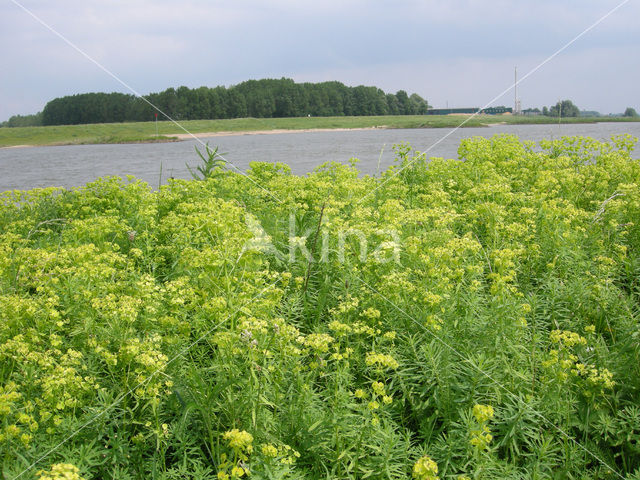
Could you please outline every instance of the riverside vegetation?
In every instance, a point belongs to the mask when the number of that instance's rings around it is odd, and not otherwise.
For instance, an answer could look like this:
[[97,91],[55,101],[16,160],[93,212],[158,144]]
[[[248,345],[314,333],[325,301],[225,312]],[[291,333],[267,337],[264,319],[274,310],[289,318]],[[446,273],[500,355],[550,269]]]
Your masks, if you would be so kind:
[[286,164],[253,163],[246,177],[225,168],[212,148],[197,180],[175,180],[155,191],[136,179],[103,178],[74,190],[50,189],[4,192],[0,212],[0,455],[3,478],[77,479],[103,478],[214,479],[353,479],[640,478],[640,310],[640,164],[631,156],[635,140],[624,135],[604,144],[588,138],[565,138],[533,145],[509,136],[463,140],[460,161],[427,158],[407,145],[396,146],[397,165],[376,177],[360,176],[356,165],[327,164],[305,177],[292,176]]
[[[57,145],[154,142],[177,141],[176,134],[183,134],[187,131],[195,134],[220,132],[235,133],[281,130],[299,131],[309,129],[393,128],[433,128],[482,127],[496,123],[515,124],[541,124],[558,123],[557,119],[545,116],[511,116],[477,115],[472,117],[452,115],[397,115],[393,116],[308,117],[290,118],[252,118],[180,121],[180,126],[168,121],[146,122],[22,127],[10,128],[0,128],[0,147],[24,145]],[[560,123],[632,122],[640,120],[636,117],[563,117]]]

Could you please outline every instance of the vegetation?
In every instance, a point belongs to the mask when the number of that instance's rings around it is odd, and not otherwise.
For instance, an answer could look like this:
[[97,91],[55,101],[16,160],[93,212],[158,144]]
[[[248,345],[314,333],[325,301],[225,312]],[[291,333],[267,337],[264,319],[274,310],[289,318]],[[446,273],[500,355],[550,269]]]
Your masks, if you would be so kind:
[[625,111],[623,115],[625,117],[638,117],[638,114],[634,108],[630,107],[628,107]]
[[[3,193],[0,211],[0,456],[4,478],[64,478],[241,479],[386,478],[432,480],[439,478],[638,478],[640,425],[640,321],[640,163],[631,157],[634,140],[624,135],[604,144],[584,137],[524,144],[512,136],[463,140],[459,153],[466,161],[428,160],[405,144],[396,147],[397,165],[378,177],[360,176],[355,165],[326,164],[306,177],[293,176],[284,164],[254,163],[246,176],[212,163],[196,180],[174,180],[157,191],[134,179],[102,178],[76,190],[48,189]],[[215,148],[202,155],[215,162]]]
[[42,126],[42,114],[40,111],[39,113],[30,115],[15,115],[11,117],[7,121],[0,123],[0,127],[17,127],[38,126]]
[[[465,116],[437,116],[415,115],[409,116],[326,117],[281,118],[265,119],[250,118],[238,119],[185,121],[179,122],[184,129],[170,121],[158,122],[158,130],[161,137],[156,137],[156,124],[152,122],[142,122],[34,127],[0,129],[0,147],[20,145],[48,145],[166,141],[177,140],[171,136],[185,133],[185,129],[192,133],[217,132],[248,132],[278,130],[332,129],[347,128],[454,128],[459,126],[472,127],[480,127],[497,123],[520,124],[532,124],[557,123],[558,119],[551,120],[543,116],[503,116],[479,115],[472,118]],[[638,121],[638,117],[625,117],[569,118],[561,117],[561,123],[589,123],[605,121]]]
[[554,117],[576,117],[580,116],[580,111],[578,107],[574,105],[571,100],[564,100],[560,101],[549,109],[543,108],[543,114]]
[[402,89],[395,94],[387,94],[378,88],[365,86],[349,87],[339,82],[309,83],[296,84],[292,79],[277,79],[250,80],[228,88],[223,87],[190,89],[184,86],[175,89],[171,88],[159,93],[153,93],[142,98],[120,93],[89,93],[57,98],[47,103],[42,114],[43,125],[63,125],[136,121],[147,121],[153,118],[156,112],[154,106],[167,116],[176,120],[218,119],[251,117],[262,118],[275,118],[313,116],[413,115],[426,113],[428,103],[417,94],[409,95]]
[[191,168],[188,164],[186,164],[187,168],[194,180],[205,180],[213,175],[213,174],[217,169],[226,167],[227,163],[223,155],[218,153],[218,147],[210,148],[207,142],[205,146],[205,153],[203,154],[196,145],[195,149],[197,154],[202,161],[201,165],[197,166],[195,170]]

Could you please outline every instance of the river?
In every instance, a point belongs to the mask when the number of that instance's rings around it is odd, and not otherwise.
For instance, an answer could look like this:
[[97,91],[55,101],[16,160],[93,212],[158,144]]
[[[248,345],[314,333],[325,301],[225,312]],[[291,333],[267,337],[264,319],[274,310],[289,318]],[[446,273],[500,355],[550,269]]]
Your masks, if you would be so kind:
[[[290,165],[294,174],[306,174],[324,162],[333,161],[345,163],[352,157],[359,158],[359,169],[366,174],[373,174],[393,164],[394,158],[392,145],[407,141],[418,151],[426,151],[428,157],[458,158],[457,151],[460,140],[474,136],[490,137],[502,133],[518,135],[520,139],[537,141],[568,135],[583,135],[606,141],[613,135],[628,133],[640,138],[640,123],[601,123],[596,124],[542,125],[499,125],[483,128],[441,129],[388,129],[318,132],[299,132],[265,135],[239,135],[204,138],[212,146],[217,146],[226,159],[240,170],[246,170],[251,161],[283,162]],[[7,148],[0,149],[0,191],[55,186],[70,188],[80,186],[101,176],[112,175],[122,176],[132,175],[145,181],[154,187],[170,178],[191,178],[185,163],[195,167],[200,161],[194,150],[195,146],[202,146],[194,140],[180,142],[145,144],[89,145]]]

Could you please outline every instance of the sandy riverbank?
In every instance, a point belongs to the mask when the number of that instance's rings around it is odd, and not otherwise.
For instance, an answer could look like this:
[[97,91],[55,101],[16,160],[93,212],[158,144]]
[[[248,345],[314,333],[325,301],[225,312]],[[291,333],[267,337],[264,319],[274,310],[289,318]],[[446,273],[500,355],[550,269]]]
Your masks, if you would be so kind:
[[357,131],[383,129],[387,127],[363,127],[361,128],[328,128],[306,129],[283,129],[261,130],[231,131],[208,132],[173,134],[167,134],[182,140],[186,139],[190,139],[194,137],[201,138],[228,136],[255,135],[269,135],[274,134],[297,133],[324,132]]
[[[149,137],[147,141],[139,139],[131,142],[124,141],[113,143],[160,143],[193,139],[194,137],[199,139],[202,138],[232,136],[253,135],[268,135],[292,133],[325,132],[356,131],[383,129],[388,127],[383,126],[379,127],[343,128],[289,129],[253,130],[231,131],[202,132],[194,133],[173,133],[163,134],[167,136],[159,141],[155,136]],[[89,142],[75,143],[77,142],[60,142],[38,145],[22,145],[0,146],[0,149],[19,148],[50,146],[101,144],[101,142],[97,141],[95,143]]]

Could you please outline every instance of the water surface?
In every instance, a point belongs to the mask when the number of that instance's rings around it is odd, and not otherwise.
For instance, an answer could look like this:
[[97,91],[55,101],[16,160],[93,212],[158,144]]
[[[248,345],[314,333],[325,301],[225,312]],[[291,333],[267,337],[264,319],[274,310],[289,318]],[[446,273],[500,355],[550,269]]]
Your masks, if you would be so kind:
[[[291,166],[293,174],[305,174],[327,161],[346,163],[352,156],[359,159],[359,168],[366,174],[374,174],[394,163],[392,145],[407,141],[417,150],[426,151],[428,157],[458,158],[457,151],[461,139],[477,136],[489,137],[501,133],[518,135],[520,139],[538,141],[544,138],[556,138],[566,135],[583,135],[606,141],[614,134],[629,133],[640,138],[640,123],[601,123],[596,124],[544,125],[498,125],[485,128],[364,130],[227,136],[204,139],[224,153],[226,159],[241,170],[246,170],[252,161],[283,162]],[[57,146],[0,149],[0,191],[52,186],[77,187],[104,175],[135,176],[155,187],[161,182],[165,184],[168,177],[191,178],[185,163],[195,166],[200,160],[193,149],[198,143],[194,140],[180,142],[145,144]]]

